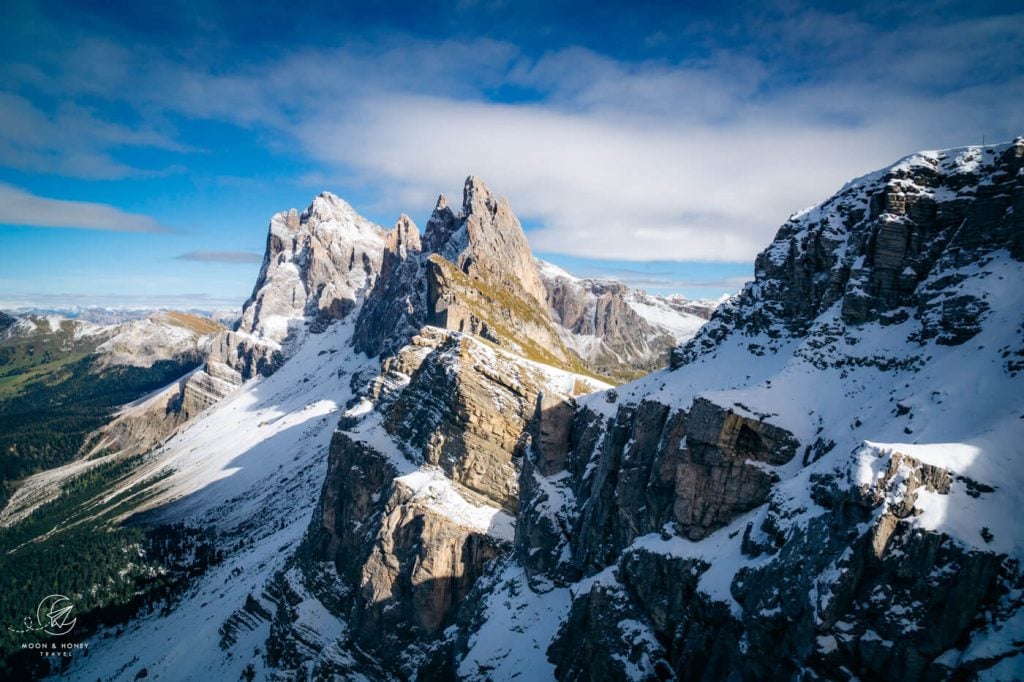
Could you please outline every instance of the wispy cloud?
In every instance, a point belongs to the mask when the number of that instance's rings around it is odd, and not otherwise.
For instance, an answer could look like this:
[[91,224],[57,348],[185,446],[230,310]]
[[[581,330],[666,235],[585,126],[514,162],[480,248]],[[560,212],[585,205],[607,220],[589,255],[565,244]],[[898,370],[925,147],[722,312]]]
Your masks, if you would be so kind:
[[116,151],[131,148],[150,148],[176,152],[185,152],[191,149],[166,134],[144,127],[133,127],[106,121],[89,108],[63,101],[51,115],[24,97],[0,91],[0,164],[30,171],[56,173],[66,176],[89,179],[114,179],[159,175],[180,170],[172,166],[156,170],[143,168],[118,160]]
[[262,262],[263,256],[257,253],[241,251],[210,251],[200,250],[182,254],[175,257],[178,260],[198,262],[228,263],[237,264],[245,264]]
[[0,183],[0,224],[20,226],[51,228],[65,228],[146,233],[170,233],[174,231],[148,216],[129,213],[107,204],[57,199],[39,196],[5,183]]

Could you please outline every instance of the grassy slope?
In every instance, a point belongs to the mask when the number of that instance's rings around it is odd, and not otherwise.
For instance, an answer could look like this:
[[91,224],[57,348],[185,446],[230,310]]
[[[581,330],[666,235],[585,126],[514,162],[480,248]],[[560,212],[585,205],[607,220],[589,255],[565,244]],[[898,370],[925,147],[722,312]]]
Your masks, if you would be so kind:
[[34,382],[56,383],[66,376],[68,367],[92,354],[102,339],[93,337],[74,339],[74,327],[72,321],[64,321],[55,332],[44,325],[31,334],[20,334],[0,341],[0,402],[8,400],[22,392],[26,386]]
[[[478,277],[469,277],[448,260],[435,254],[430,256],[430,261],[441,268],[446,279],[460,291],[459,302],[471,310],[474,315],[483,321],[500,337],[517,345],[527,359],[595,378],[606,383],[618,384],[636,378],[637,373],[630,370],[606,375],[597,372],[562,343],[553,321],[539,310],[537,304],[517,295],[506,287],[492,283]],[[514,332],[495,311],[503,311],[513,318],[547,329],[551,337],[558,344],[557,351],[566,361],[534,341]]]
[[[148,368],[113,366],[95,372],[95,350],[109,335],[75,337],[75,323],[65,319],[55,331],[44,322],[32,333],[15,335],[0,342],[0,505],[8,500],[13,482],[39,470],[63,464],[76,456],[87,434],[103,425],[118,407],[165,385],[194,368],[198,361],[161,361]],[[203,334],[218,331],[224,327],[214,321],[182,313],[168,312],[159,314],[163,321]]]

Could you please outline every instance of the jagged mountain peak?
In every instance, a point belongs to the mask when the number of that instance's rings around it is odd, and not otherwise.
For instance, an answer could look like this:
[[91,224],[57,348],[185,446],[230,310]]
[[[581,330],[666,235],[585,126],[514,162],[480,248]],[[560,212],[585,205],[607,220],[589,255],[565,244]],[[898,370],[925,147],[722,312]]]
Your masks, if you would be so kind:
[[562,341],[547,304],[545,287],[521,225],[505,198],[497,198],[481,179],[471,176],[465,181],[462,210],[456,215],[442,198],[428,222],[424,242],[427,287],[425,323],[480,335],[495,343],[506,344],[530,356],[567,368],[580,367],[580,358]]
[[350,205],[332,193],[322,191],[300,215],[294,210],[278,213],[271,219],[264,261],[252,295],[244,306],[239,330],[276,343],[284,341],[305,318],[339,319],[353,309],[358,298],[372,287],[380,270],[387,231],[358,214]]
[[386,233],[385,240],[387,250],[398,254],[404,258],[408,252],[418,252],[422,250],[421,238],[418,228],[408,215],[402,213],[393,228]]
[[347,202],[329,191],[323,191],[317,195],[299,217],[299,224],[312,224],[337,222],[342,225],[354,225],[362,228],[368,226],[377,227],[364,218]]
[[[434,209],[426,224],[423,241],[424,251],[431,253],[442,253],[450,243],[459,226],[459,222],[455,214],[450,207],[445,196],[441,194],[438,199]],[[462,247],[452,247],[451,252],[458,253]]]
[[545,302],[545,290],[522,226],[505,197],[496,197],[480,178],[470,175],[465,182],[462,208],[456,245],[461,246],[460,252],[453,258],[447,253],[441,253],[467,274],[496,279],[511,288],[517,288],[540,303]]
[[[495,195],[481,178],[469,175],[464,182],[462,208],[458,214],[453,212],[444,195],[440,195],[426,228],[424,240],[428,251],[436,253],[461,266],[471,259],[477,262],[484,261],[496,269],[506,266],[522,266],[528,276],[537,271],[524,232],[507,199]],[[524,261],[523,254],[530,257]]]
[[470,175],[465,179],[463,195],[462,215],[467,216],[475,212],[486,210],[492,213],[496,212],[498,203],[503,199],[498,199],[482,179],[476,176]]
[[356,348],[373,356],[393,353],[426,324],[479,334],[490,341],[567,368],[586,367],[614,380],[623,380],[664,365],[671,347],[692,335],[704,321],[680,309],[649,300],[620,283],[580,280],[532,256],[525,236],[506,199],[496,197],[481,179],[471,176],[466,180],[462,212],[454,214],[442,194],[427,224],[421,244],[412,222],[404,214],[386,239],[388,244],[379,280],[368,296],[355,331]]

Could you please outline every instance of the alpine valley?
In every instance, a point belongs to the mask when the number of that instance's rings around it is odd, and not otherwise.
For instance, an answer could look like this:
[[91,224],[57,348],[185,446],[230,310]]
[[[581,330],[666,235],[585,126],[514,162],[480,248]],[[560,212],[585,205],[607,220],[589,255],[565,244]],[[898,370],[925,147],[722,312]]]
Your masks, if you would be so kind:
[[[170,311],[90,320],[38,313],[0,314],[0,612],[3,677],[92,679],[597,680],[1003,680],[1024,678],[1024,533],[1017,517],[1024,497],[1024,137],[1007,144],[922,152],[848,183],[832,197],[791,217],[756,259],[753,280],[724,302],[654,296],[613,281],[579,278],[534,257],[510,203],[470,176],[458,207],[440,197],[422,232],[405,214],[389,229],[373,224],[332,193],[319,194],[306,209],[272,216],[259,278],[235,322]],[[62,595],[74,608],[74,629],[51,636],[32,624],[45,595]],[[71,655],[41,656],[38,647],[66,645]]]

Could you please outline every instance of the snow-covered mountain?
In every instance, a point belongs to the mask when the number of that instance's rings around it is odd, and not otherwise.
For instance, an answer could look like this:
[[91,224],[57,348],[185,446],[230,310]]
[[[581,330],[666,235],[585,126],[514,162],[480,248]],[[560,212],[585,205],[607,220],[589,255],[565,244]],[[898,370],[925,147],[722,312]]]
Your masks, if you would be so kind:
[[[211,338],[222,327],[210,319],[168,310],[118,324],[103,325],[56,315],[0,316],[0,496],[5,505],[13,482],[39,469],[65,463],[79,455],[94,453],[112,444],[108,439],[89,437],[99,427],[103,427],[125,402],[139,399],[200,365],[209,351]],[[164,410],[160,417],[165,421],[174,421],[174,410]],[[146,450],[155,440],[136,439],[138,446]]]
[[671,349],[691,339],[705,323],[719,302],[689,300],[679,296],[653,296],[613,280],[576,277],[550,263],[537,260],[538,269],[546,290],[546,299],[565,343],[599,372],[615,378],[634,378],[665,366],[667,357]]
[[[20,543],[4,561],[8,571],[79,529],[134,545],[121,579],[137,581],[141,604],[116,626],[82,620],[91,654],[72,657],[61,672],[74,678],[607,679],[1014,679],[1024,671],[1021,555],[1024,539],[1013,520],[1024,478],[1017,445],[1024,434],[1024,288],[1024,138],[1007,145],[922,153],[850,183],[826,202],[791,217],[757,260],[754,281],[718,307],[703,327],[692,302],[647,296],[610,282],[578,279],[533,259],[510,205],[470,177],[457,213],[442,196],[422,235],[405,215],[391,231],[368,223],[334,195],[321,194],[307,211],[275,215],[259,280],[236,329],[213,335],[204,366],[158,395],[125,407],[122,424],[144,423],[172,400],[203,394],[170,438],[139,454],[112,452],[40,474],[27,480],[0,520]],[[600,378],[615,361],[634,366],[674,345],[671,367],[614,388]],[[205,540],[169,551],[161,528]],[[101,588],[65,589],[84,604]]]
[[[676,353],[673,367],[607,394],[581,399],[566,438],[534,456],[565,461],[555,469],[523,467],[537,483],[521,501],[516,555],[483,591],[479,613],[494,613],[510,585],[564,594],[558,633],[540,647],[559,678],[941,679],[951,676],[1016,679],[1024,672],[1020,563],[1024,538],[1011,511],[1021,505],[1024,397],[1020,375],[1024,353],[1024,203],[1024,138],[1008,145],[921,153],[850,183],[828,201],[792,217],[757,260],[755,281],[717,311],[708,325]],[[486,626],[458,637],[465,658],[482,666],[466,677],[489,678],[483,663],[504,650],[505,634]],[[513,634],[540,611],[529,605],[524,619],[506,618]],[[499,642],[497,649],[479,651],[482,641]]]
[[57,316],[105,326],[148,318],[159,313],[182,313],[196,317],[203,317],[211,319],[227,326],[231,326],[239,318],[240,310],[196,308],[170,308],[165,306],[137,307],[92,305],[88,306],[74,305],[44,307],[20,306],[7,308],[7,312],[12,316],[25,317],[44,317]]
[[205,354],[206,337],[222,327],[211,319],[174,311],[161,311],[138,317],[132,315],[130,320],[107,324],[92,322],[81,318],[52,314],[45,315],[31,314],[3,315],[10,321],[0,327],[0,342],[7,346],[34,344],[68,352],[84,352],[96,355],[99,361],[98,368],[119,365],[149,367],[155,362],[191,354],[196,356]]

